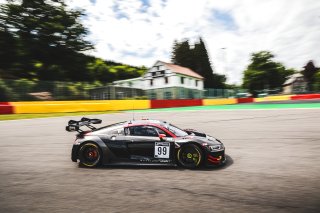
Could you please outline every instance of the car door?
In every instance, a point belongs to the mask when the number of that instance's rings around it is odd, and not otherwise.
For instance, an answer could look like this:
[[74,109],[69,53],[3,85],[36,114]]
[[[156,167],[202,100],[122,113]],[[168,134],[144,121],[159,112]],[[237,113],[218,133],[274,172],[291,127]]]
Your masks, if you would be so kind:
[[139,160],[139,158],[145,158],[149,159],[153,158],[154,152],[154,144],[156,141],[160,141],[157,131],[153,128],[146,125],[142,125],[140,126],[136,126],[128,127],[129,131],[128,130],[130,137],[131,141],[128,145],[128,149],[129,153],[131,156],[131,158]]
[[103,140],[106,144],[114,156],[112,157],[113,161],[120,160],[128,159],[129,161],[130,154],[129,156],[128,148],[127,144],[131,142],[132,140],[124,134],[124,128],[123,126],[119,126],[113,128],[107,132],[102,137]]
[[128,143],[128,149],[131,159],[146,162],[157,162],[161,159],[170,159],[172,155],[171,156],[170,148],[172,147],[170,143],[161,141],[159,137],[159,131],[162,131],[156,127],[145,125],[135,126],[130,127],[126,130],[131,137],[131,142]]

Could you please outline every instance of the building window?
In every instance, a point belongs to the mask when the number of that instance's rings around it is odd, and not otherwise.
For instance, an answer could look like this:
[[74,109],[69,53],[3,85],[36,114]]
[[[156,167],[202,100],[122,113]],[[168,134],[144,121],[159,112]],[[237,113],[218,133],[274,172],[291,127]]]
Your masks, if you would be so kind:
[[195,85],[197,88],[198,84],[198,80],[195,80]]
[[153,86],[153,79],[151,79],[150,82],[150,86]]
[[169,80],[168,82],[168,77],[165,77],[165,84],[168,84]]
[[170,92],[165,92],[164,94],[164,98],[167,99],[172,99],[172,93]]
[[105,93],[107,92],[103,93],[103,100],[109,100],[110,98],[110,93]]
[[160,70],[160,66],[155,66],[154,69],[155,71],[159,71]]
[[184,77],[182,77],[180,78],[181,84],[184,84]]
[[132,82],[128,82],[129,87],[132,87],[133,85],[133,83]]
[[93,100],[98,100],[98,96],[95,94],[93,94],[92,97]]
[[155,99],[157,98],[157,94],[155,92],[151,92],[153,93],[150,93],[150,99],[154,100]]
[[178,98],[184,99],[185,97],[185,93],[184,88],[180,88],[180,97]]
[[123,99],[124,97],[124,92],[117,92],[116,95],[117,99]]

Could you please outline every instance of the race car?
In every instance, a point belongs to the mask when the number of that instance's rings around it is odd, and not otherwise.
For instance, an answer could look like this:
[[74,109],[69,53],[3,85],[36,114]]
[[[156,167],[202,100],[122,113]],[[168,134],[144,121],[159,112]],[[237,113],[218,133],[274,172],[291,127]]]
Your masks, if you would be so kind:
[[[225,151],[225,147],[221,141],[204,133],[199,132],[193,129],[181,129],[165,121],[146,119],[126,121],[113,124],[98,128],[94,127],[93,124],[101,124],[102,120],[98,119],[82,118],[80,121],[70,120],[65,129],[70,132],[76,131],[78,132],[72,148],[71,157],[72,161],[77,162],[79,161],[79,165],[87,167],[95,167],[101,165],[158,165],[179,166],[190,169],[194,169],[206,166],[217,166],[222,165],[226,162]],[[81,130],[84,127],[89,130]]]

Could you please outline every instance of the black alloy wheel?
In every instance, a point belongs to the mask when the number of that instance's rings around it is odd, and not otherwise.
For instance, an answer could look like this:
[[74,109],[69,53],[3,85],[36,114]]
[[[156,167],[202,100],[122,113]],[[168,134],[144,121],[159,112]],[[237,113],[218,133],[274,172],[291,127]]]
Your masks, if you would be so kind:
[[184,168],[193,169],[198,168],[202,165],[203,159],[203,152],[199,147],[194,144],[186,144],[188,145],[184,145],[178,150],[177,155],[178,164],[184,167]]
[[101,152],[99,148],[96,144],[92,143],[87,143],[80,147],[79,154],[80,165],[82,165],[86,167],[95,167],[98,165],[99,165],[101,158]]

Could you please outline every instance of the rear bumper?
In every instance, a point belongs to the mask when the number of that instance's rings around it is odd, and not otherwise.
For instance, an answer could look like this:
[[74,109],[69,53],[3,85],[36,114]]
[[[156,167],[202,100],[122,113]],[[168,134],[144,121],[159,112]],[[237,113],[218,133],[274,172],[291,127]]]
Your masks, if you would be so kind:
[[79,145],[75,144],[74,144],[72,148],[71,155],[71,159],[73,162],[77,162],[78,157],[78,153]]

